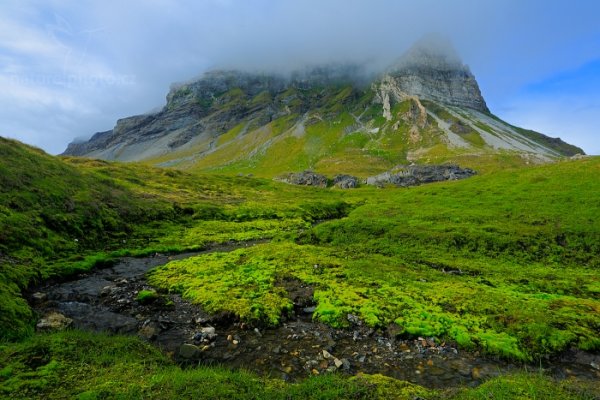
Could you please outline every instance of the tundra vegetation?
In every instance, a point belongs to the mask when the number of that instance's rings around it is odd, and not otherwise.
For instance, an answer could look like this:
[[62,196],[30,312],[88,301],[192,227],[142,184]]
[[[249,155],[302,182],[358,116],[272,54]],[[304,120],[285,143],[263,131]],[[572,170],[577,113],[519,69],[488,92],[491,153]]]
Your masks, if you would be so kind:
[[431,336],[456,343],[462,351],[475,351],[519,362],[534,363],[572,347],[593,352],[600,350],[600,248],[599,157],[486,172],[472,178],[402,189],[365,187],[351,190],[298,187],[260,178],[192,172],[74,158],[57,158],[11,140],[0,139],[0,396],[10,398],[320,398],[542,398],[589,399],[598,397],[598,389],[580,382],[556,381],[535,371],[497,377],[476,388],[428,389],[378,375],[320,375],[292,384],[247,372],[211,367],[183,369],[141,339],[71,330],[57,333],[34,333],[36,317],[23,297],[22,290],[53,277],[58,279],[113,263],[119,257],[200,250],[219,243],[265,240],[256,246],[228,252],[215,252],[169,263],[150,272],[149,279],[155,290],[138,294],[140,303],[151,301],[162,292],[176,292],[210,312],[231,312],[251,325],[277,325],[293,305],[279,281],[291,277],[314,287],[315,319],[340,328],[348,324],[347,314],[354,314],[376,330],[391,327],[403,337]]

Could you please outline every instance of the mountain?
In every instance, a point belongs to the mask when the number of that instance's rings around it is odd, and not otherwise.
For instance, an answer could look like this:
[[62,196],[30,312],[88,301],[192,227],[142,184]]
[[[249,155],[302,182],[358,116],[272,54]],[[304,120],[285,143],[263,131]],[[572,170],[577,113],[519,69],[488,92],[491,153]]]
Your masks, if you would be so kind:
[[330,65],[300,70],[288,76],[237,71],[210,71],[198,80],[173,86],[167,96],[167,105],[159,112],[120,119],[112,130],[97,133],[87,142],[70,144],[63,154],[121,161],[142,161],[157,165],[188,169],[254,173],[261,176],[273,176],[286,172],[310,169],[325,173],[351,173],[363,177],[385,171],[399,164],[457,162],[469,167],[484,168],[495,163],[499,165],[539,163],[584,152],[581,149],[540,133],[515,127],[494,116],[488,108],[474,76],[448,42],[430,35],[418,42],[384,72],[370,77],[358,65]]

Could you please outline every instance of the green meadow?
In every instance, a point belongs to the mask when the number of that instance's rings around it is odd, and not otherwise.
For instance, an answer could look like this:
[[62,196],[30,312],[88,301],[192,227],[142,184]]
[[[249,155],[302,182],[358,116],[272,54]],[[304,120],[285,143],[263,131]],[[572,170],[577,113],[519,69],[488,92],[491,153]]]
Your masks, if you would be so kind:
[[[377,375],[363,375],[350,378],[335,374],[314,377],[292,384],[247,372],[205,367],[184,370],[139,338],[77,332],[34,333],[35,316],[21,294],[26,288],[50,278],[60,278],[114,262],[119,257],[200,250],[217,244],[261,240],[258,245],[229,252],[215,252],[172,262],[151,271],[148,277],[157,292],[176,292],[210,312],[232,312],[251,325],[276,326],[293,306],[284,288],[277,283],[291,277],[314,287],[315,319],[342,329],[348,324],[347,315],[352,313],[377,330],[392,328],[401,337],[433,336],[456,344],[463,351],[475,351],[513,361],[534,363],[570,348],[596,352],[600,349],[600,201],[600,157],[485,172],[471,179],[404,188],[322,189],[292,186],[256,177],[199,173],[72,158],[57,158],[11,140],[0,139],[0,398],[323,398],[509,398],[598,398],[597,387],[569,381],[557,382],[537,372],[497,377],[476,388],[432,390]],[[157,295],[151,291],[141,297]]]

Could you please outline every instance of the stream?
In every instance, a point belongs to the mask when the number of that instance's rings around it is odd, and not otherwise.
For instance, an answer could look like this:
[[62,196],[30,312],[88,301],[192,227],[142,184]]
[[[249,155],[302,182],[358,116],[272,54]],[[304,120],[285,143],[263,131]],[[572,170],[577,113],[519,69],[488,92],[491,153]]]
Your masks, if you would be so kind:
[[39,316],[38,330],[50,329],[56,323],[79,329],[138,335],[157,346],[180,363],[186,365],[222,365],[233,368],[244,368],[261,374],[293,381],[313,375],[336,371],[349,374],[364,373],[379,373],[430,388],[442,388],[461,385],[476,386],[486,379],[509,372],[544,369],[549,375],[559,379],[600,380],[600,355],[571,349],[540,365],[522,365],[458,349],[453,344],[436,341],[432,338],[397,339],[392,330],[376,331],[365,326],[354,315],[347,315],[352,327],[340,330],[312,320],[312,289],[295,280],[281,282],[294,302],[296,312],[276,328],[248,326],[229,314],[209,315],[198,306],[183,300],[179,295],[165,294],[150,302],[141,302],[136,299],[139,291],[151,289],[146,280],[145,273],[155,267],[173,260],[216,251],[229,251],[256,243],[236,244],[216,246],[207,251],[169,256],[160,254],[142,258],[123,257],[115,265],[75,276],[66,281],[39,286],[26,295]]

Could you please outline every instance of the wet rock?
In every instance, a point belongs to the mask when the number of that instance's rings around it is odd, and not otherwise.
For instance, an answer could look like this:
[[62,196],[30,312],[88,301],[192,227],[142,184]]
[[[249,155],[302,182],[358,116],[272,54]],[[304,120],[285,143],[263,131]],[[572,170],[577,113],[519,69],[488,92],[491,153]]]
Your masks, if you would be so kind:
[[33,301],[37,303],[41,303],[47,300],[48,297],[46,293],[39,292],[35,292],[31,297]]
[[351,323],[357,325],[362,325],[362,323],[358,316],[352,314],[348,314],[347,316],[347,320]]
[[201,329],[201,334],[203,335],[209,339],[213,339],[217,336],[216,333],[216,329],[213,327],[205,327]]
[[342,366],[345,371],[349,371],[351,369],[351,365],[350,361],[344,358],[344,359],[340,360],[342,361]]
[[104,286],[99,293],[100,296],[103,297],[108,296],[113,294],[115,290],[115,287],[113,286],[107,285],[109,286]]
[[147,326],[143,326],[138,332],[138,335],[148,340],[150,340],[155,339],[159,331],[159,330],[156,326],[152,325],[145,325]]
[[311,314],[315,312],[316,308],[316,306],[312,306],[310,307],[306,307],[302,309],[303,313],[307,314]]
[[179,356],[185,359],[192,359],[198,357],[201,351],[198,347],[192,344],[182,344],[179,349]]
[[335,358],[333,359],[335,367],[339,369],[340,368],[344,365],[342,361],[337,358]]
[[[195,333],[192,337],[192,340],[197,343],[202,342],[210,342],[214,340],[217,336],[215,327],[203,327],[205,328],[201,328],[200,332]],[[228,341],[233,340],[233,337],[231,337],[231,340],[228,336]]]
[[50,312],[40,319],[36,326],[38,330],[43,331],[57,331],[63,330],[69,327],[73,322],[73,320],[57,312]]

